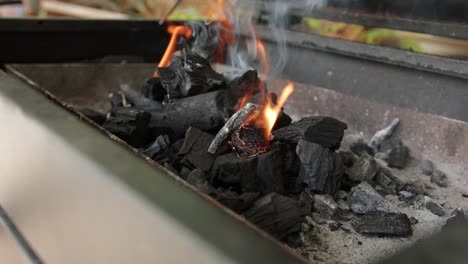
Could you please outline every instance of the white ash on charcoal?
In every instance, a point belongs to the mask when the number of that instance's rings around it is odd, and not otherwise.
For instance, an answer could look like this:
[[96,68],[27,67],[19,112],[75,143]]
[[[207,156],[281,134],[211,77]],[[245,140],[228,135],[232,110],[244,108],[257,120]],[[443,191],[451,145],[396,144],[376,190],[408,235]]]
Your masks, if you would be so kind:
[[395,212],[391,204],[373,188],[368,182],[363,182],[358,185],[352,188],[347,200],[349,202],[351,210],[355,213],[360,214],[364,214],[377,211],[382,212]]
[[400,139],[386,139],[379,145],[378,150],[379,152],[374,155],[383,160],[387,163],[389,167],[394,168],[402,169],[407,165],[409,158],[409,151],[408,147],[404,146]]
[[369,235],[384,236],[399,236],[406,237],[411,235],[412,233],[411,221],[406,214],[398,213],[374,212],[369,212],[357,218],[352,221],[352,226],[355,231],[361,234]]
[[331,195],[327,194],[323,195],[314,195],[313,200],[313,211],[318,212],[322,218],[326,219],[331,219],[336,214],[338,209],[338,205],[335,201]]
[[390,125],[376,132],[372,137],[368,144],[370,148],[377,149],[384,141],[392,136],[399,124],[400,120],[396,117],[391,123]]
[[372,156],[376,153],[374,153],[374,149],[369,146],[365,141],[363,136],[359,134],[346,134],[348,135],[344,135],[341,145],[342,148],[351,151],[357,155],[360,156],[363,154],[367,154]]

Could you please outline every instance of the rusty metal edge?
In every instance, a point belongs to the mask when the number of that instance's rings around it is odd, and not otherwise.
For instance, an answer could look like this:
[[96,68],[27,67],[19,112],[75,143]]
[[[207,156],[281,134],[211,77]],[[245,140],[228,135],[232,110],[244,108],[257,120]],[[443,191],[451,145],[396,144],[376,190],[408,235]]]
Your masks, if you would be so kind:
[[304,263],[309,263],[302,257],[284,244],[280,242],[269,234],[256,226],[245,218],[226,207],[216,200],[207,194],[201,192],[195,187],[184,180],[157,162],[153,160],[128,144],[78,111],[75,110],[72,106],[65,103],[48,91],[40,86],[12,67],[6,64],[5,68],[7,72],[12,74],[29,84],[34,89],[39,92],[52,102],[68,111],[93,128],[97,129],[101,133],[113,141],[129,150],[140,158],[144,159],[148,163],[157,169],[161,170],[181,186],[190,190],[209,203],[217,208],[221,209],[224,212],[241,223],[245,226],[253,231],[258,235],[274,243],[279,248],[299,262]]

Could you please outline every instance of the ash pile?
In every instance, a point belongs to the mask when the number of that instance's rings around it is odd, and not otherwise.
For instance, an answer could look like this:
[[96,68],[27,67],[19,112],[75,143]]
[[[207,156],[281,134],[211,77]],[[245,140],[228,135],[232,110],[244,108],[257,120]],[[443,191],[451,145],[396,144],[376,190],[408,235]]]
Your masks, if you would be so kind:
[[[398,169],[405,167],[409,156],[409,149],[391,136],[398,125],[397,119],[388,127],[378,132],[367,142],[358,136],[347,136],[342,144],[347,124],[332,117],[316,116],[305,117],[295,122],[283,111],[282,106],[293,89],[292,85],[285,88],[280,96],[268,92],[265,82],[259,79],[256,70],[237,71],[221,74],[213,70],[206,59],[190,51],[183,50],[173,55],[169,67],[157,67],[157,76],[147,80],[140,92],[129,87],[122,86],[120,91],[110,95],[112,110],[106,114],[88,111],[88,117],[141,152],[224,205],[247,219],[279,240],[307,255],[312,251],[324,250],[314,238],[317,225],[326,226],[330,231],[340,230],[360,236],[401,237],[410,237],[417,220],[400,211],[385,196],[392,195],[409,204],[419,203],[435,215],[446,216],[445,209],[430,198],[424,188],[407,181]],[[448,184],[442,171],[436,171],[425,162],[423,168],[425,174],[430,174],[435,183],[443,187]]]

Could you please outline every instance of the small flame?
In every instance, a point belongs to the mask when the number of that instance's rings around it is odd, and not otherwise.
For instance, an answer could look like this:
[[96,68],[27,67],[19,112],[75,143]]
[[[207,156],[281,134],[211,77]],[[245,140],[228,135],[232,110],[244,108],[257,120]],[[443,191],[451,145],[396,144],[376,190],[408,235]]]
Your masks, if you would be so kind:
[[[176,26],[172,25],[171,25],[169,26],[168,27],[168,31],[171,35],[171,37],[168,45],[163,56],[158,65],[158,67],[165,67],[169,66],[172,55],[175,52],[178,38],[181,36],[183,36],[188,39],[192,36],[192,31],[189,27],[181,25]],[[154,71],[153,76],[154,77],[158,77],[157,71]]]
[[258,127],[264,128],[265,138],[269,139],[273,128],[280,113],[284,104],[289,96],[294,92],[294,83],[288,83],[282,91],[280,96],[277,101],[277,104],[274,105],[270,98],[269,98],[264,106],[261,114],[255,122]]

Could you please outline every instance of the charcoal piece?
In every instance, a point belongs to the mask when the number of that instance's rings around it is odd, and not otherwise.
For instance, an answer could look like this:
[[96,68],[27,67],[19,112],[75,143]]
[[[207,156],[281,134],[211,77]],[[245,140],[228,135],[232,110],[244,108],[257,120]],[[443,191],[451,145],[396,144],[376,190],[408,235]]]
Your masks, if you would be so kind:
[[338,205],[335,201],[331,195],[327,194],[323,195],[315,195],[313,198],[313,210],[318,213],[324,218],[327,219],[331,219],[336,213],[338,209]]
[[264,193],[275,192],[284,193],[285,189],[285,179],[291,175],[297,175],[297,162],[292,147],[286,144],[272,144],[269,151],[254,157],[240,158],[234,153],[225,154],[217,157],[213,165],[211,182],[216,185],[226,187],[238,188],[240,192],[259,192]]
[[170,143],[170,141],[169,136],[165,135],[161,135],[156,138],[156,139],[151,145],[142,151],[142,153],[151,158],[155,157],[159,154],[163,152],[165,149],[169,147]]
[[383,141],[391,137],[396,129],[400,121],[397,117],[391,123],[390,125],[376,132],[371,139],[368,144],[371,148],[376,149],[380,146]]
[[440,187],[447,187],[448,185],[447,181],[447,177],[445,173],[437,169],[435,170],[434,170],[431,176],[431,182],[436,184]]
[[214,190],[213,189],[208,183],[208,177],[203,171],[199,169],[194,169],[196,170],[193,170],[187,175],[186,180],[188,182],[198,189],[199,190],[205,193],[210,193]]
[[209,194],[225,206],[238,213],[241,214],[245,212],[252,207],[255,201],[260,197],[260,193],[248,192],[244,193],[240,195],[232,191],[228,190],[216,189]]
[[272,133],[275,140],[296,144],[302,139],[314,143],[316,143],[326,148],[334,150],[338,149],[340,146],[340,142],[344,135],[344,131],[347,127],[347,124],[330,117],[314,116],[316,117],[310,117],[304,118],[288,126],[276,130]]
[[111,93],[107,96],[109,97],[112,109],[116,108],[125,107],[129,106],[125,96],[122,92],[115,92]]
[[112,115],[104,122],[102,126],[110,132],[114,134],[132,146],[136,148],[140,148],[145,146],[149,144],[154,138],[149,124],[151,117],[150,113],[133,108],[129,107],[123,107],[114,109]]
[[282,111],[281,111],[272,129],[273,131],[287,126],[291,124],[292,120],[292,118],[288,115]]
[[411,225],[415,225],[419,223],[419,220],[418,219],[414,217],[410,217],[409,220],[410,218]]
[[364,154],[372,156],[375,154],[373,149],[370,147],[364,142],[357,142],[350,145],[350,150],[357,155],[360,156]]
[[266,231],[278,239],[283,239],[289,235],[300,231],[300,225],[305,219],[305,214],[306,214],[298,201],[288,197],[276,193],[272,193],[258,199],[254,204],[253,207],[243,214],[249,221]]
[[335,198],[338,200],[346,200],[349,195],[349,193],[343,190],[338,190],[335,194]]
[[221,91],[215,91],[190,97],[174,100],[167,104],[162,112],[152,113],[151,124],[152,127],[163,127],[170,128],[177,137],[183,137],[187,129],[192,126],[205,131],[218,131],[224,123],[224,113],[222,109],[217,106]]
[[429,197],[428,196],[424,196],[423,201],[424,206],[432,213],[435,215],[439,216],[443,216],[445,215],[445,211],[443,207],[435,202]]
[[338,209],[344,212],[349,212],[350,210],[350,206],[348,202],[343,200],[338,200],[337,203]]
[[428,176],[432,175],[432,174],[434,170],[434,166],[432,162],[433,161],[427,160],[425,159],[420,162],[420,166],[421,172],[422,174]]
[[193,170],[191,167],[187,166],[182,164],[180,167],[179,171],[178,171],[177,175],[183,179],[185,179],[186,180],[189,175]]
[[398,213],[372,212],[370,212],[355,219],[351,222],[353,229],[357,232],[361,234],[383,236],[401,236],[406,237],[412,234],[411,222],[406,214]]
[[247,124],[243,124],[237,129],[234,132],[231,136],[230,144],[239,156],[254,156],[263,153],[267,152],[269,143],[265,137],[264,129],[255,126],[248,123]]
[[346,168],[352,167],[353,164],[358,160],[358,156],[356,155],[352,152],[347,150],[341,149],[336,153],[342,158],[343,164]]
[[379,148],[380,152],[384,153],[383,160],[388,163],[388,167],[401,169],[405,167],[409,159],[409,151],[408,147],[404,146],[401,140],[384,140],[381,144]]
[[342,174],[342,169],[337,169],[338,165],[342,168],[341,161],[337,161],[337,155],[333,151],[318,144],[310,142],[304,140],[300,140],[296,148],[296,152],[301,162],[300,171],[298,181],[301,183],[306,184],[308,190],[312,192],[334,194],[337,190]]
[[212,154],[217,154],[218,150],[230,135],[247,120],[250,116],[258,114],[262,107],[262,106],[254,104],[247,103],[244,107],[231,116],[221,129],[218,132],[216,136],[212,142],[209,147],[208,152]]
[[179,155],[183,156],[182,163],[187,163],[206,172],[210,170],[212,165],[214,161],[214,156],[208,153],[208,148],[214,137],[212,135],[191,126],[186,132],[184,144],[182,146],[179,152]]
[[196,54],[188,52],[190,53],[185,53],[181,56],[172,56],[170,67],[161,68],[157,68],[158,75],[161,81],[162,86],[167,92],[169,99],[191,96],[209,92],[216,90],[224,86],[224,79],[222,75],[214,71],[207,60]]
[[408,202],[412,202],[416,197],[416,195],[414,193],[406,191],[401,191],[397,194],[399,194],[399,198],[402,198],[399,200],[402,200]]
[[364,140],[363,136],[359,134],[345,134],[341,143],[341,148],[342,148],[346,150],[350,150],[354,153],[359,156],[363,154],[364,153],[366,153],[372,156],[374,155],[374,150],[370,147],[367,144]]
[[401,190],[407,185],[406,183],[401,176],[399,176],[397,171],[394,170],[382,165],[383,164],[379,164],[379,169],[374,179],[375,183],[379,186],[383,188],[387,193],[391,193],[393,194],[397,193]]
[[229,72],[224,73],[223,76],[226,82],[228,88],[229,94],[233,98],[241,98],[245,96],[250,96],[255,94],[261,91],[260,83],[261,83],[256,70],[252,70],[248,70]]
[[378,170],[378,166],[376,162],[373,157],[367,154],[364,154],[357,159],[351,167],[345,170],[346,175],[351,179],[355,181],[368,181],[372,180],[375,176]]
[[155,101],[162,102],[167,93],[165,89],[162,86],[159,77],[154,77],[146,80],[142,88],[141,93],[147,98]]
[[135,90],[131,89],[128,85],[121,85],[120,89],[127,99],[128,103],[129,103],[139,109],[149,112],[156,112],[160,111],[164,108],[163,107],[162,103],[149,99],[144,96],[140,93]]
[[88,107],[78,107],[80,108],[75,108],[75,110],[86,116],[88,118],[95,122],[96,124],[101,125],[105,122],[106,118],[106,114],[100,112]]
[[370,212],[376,211],[383,212],[393,212],[391,204],[374,189],[368,182],[363,182],[358,185],[352,188],[347,201],[349,202],[351,210],[355,213],[360,214],[364,214]]
[[455,208],[451,213],[445,224],[442,228],[442,229],[444,232],[447,228],[451,228],[453,226],[458,226],[462,224],[466,223],[466,220],[464,212],[462,208]]

